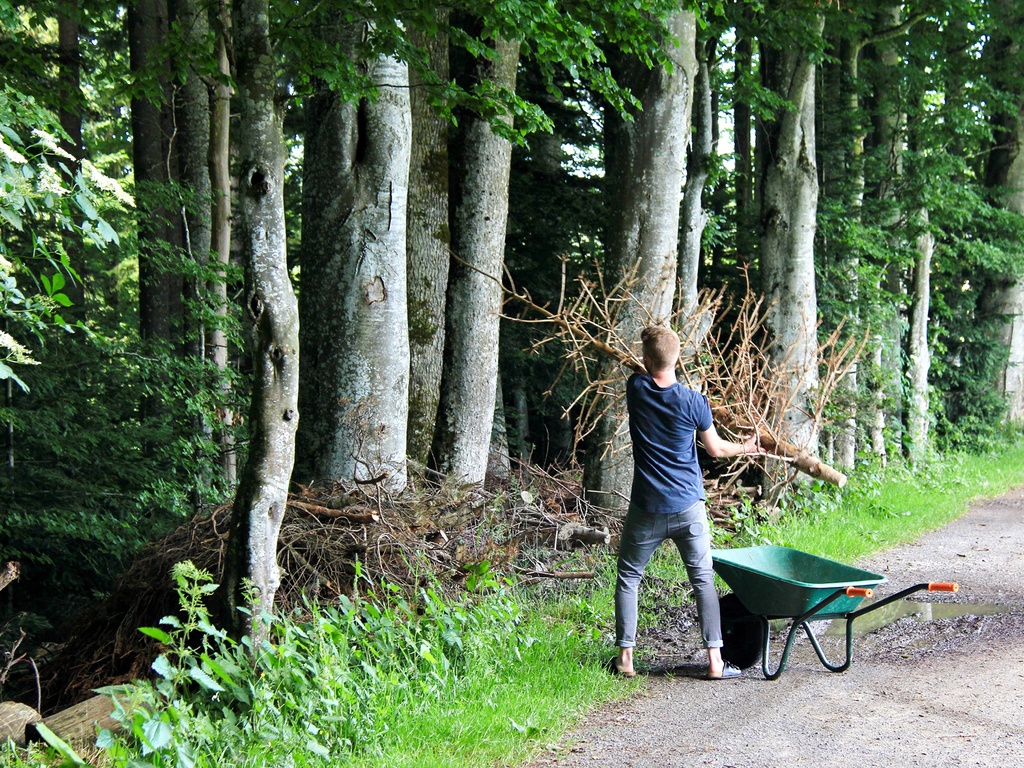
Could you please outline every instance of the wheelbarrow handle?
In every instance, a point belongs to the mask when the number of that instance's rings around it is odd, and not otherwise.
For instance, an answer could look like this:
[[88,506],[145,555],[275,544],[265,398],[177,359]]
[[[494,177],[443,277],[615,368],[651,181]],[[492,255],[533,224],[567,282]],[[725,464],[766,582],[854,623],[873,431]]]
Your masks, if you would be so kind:
[[959,584],[952,582],[929,582],[927,589],[931,592],[943,592],[956,593],[959,589]]
[[874,597],[874,590],[870,588],[864,588],[851,586],[846,588],[845,594],[850,597],[855,597],[870,598]]

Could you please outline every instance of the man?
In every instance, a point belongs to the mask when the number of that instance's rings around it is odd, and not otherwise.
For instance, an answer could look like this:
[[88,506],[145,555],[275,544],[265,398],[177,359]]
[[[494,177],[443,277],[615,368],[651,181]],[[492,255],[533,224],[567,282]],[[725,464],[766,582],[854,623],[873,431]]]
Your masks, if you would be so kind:
[[635,676],[633,656],[637,622],[637,588],[649,559],[664,540],[672,538],[680,552],[694,593],[704,646],[708,653],[707,679],[737,678],[742,671],[721,659],[722,635],[718,596],[714,588],[709,525],[705,509],[702,473],[697,458],[695,436],[699,437],[707,453],[713,457],[730,457],[757,452],[756,436],[739,443],[723,440],[715,429],[707,398],[679,384],[674,373],[681,347],[677,333],[666,327],[652,326],[642,331],[643,361],[647,373],[634,373],[627,382],[627,403],[633,449],[634,469],[630,505],[623,529],[618,558],[618,573],[615,592],[617,657],[611,659],[612,671],[627,677]]

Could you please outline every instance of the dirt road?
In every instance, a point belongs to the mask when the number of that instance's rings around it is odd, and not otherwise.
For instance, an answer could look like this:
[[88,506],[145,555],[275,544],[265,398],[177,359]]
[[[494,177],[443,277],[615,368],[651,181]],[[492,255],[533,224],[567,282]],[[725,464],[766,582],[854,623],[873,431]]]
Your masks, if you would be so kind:
[[[817,661],[804,638],[779,680],[765,681],[758,667],[748,670],[741,680],[708,682],[698,678],[697,651],[689,647],[684,658],[657,660],[644,694],[593,713],[586,724],[530,765],[566,768],[712,766],[736,768],[764,768],[770,766],[959,766],[1024,767],[1024,488],[998,499],[979,502],[960,520],[913,543],[872,557],[858,565],[890,579],[878,589],[880,597],[920,581],[953,580],[961,584],[961,592],[947,597],[918,592],[910,600],[950,603],[951,618],[933,618],[944,606],[918,608],[924,616],[906,617],[854,640],[854,664],[843,674],[828,673]],[[685,646],[696,646],[696,629],[687,631]]]

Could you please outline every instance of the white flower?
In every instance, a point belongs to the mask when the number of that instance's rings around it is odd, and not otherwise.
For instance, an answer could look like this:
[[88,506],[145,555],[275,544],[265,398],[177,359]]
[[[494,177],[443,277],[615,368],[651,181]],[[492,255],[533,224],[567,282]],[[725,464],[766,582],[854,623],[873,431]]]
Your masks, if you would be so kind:
[[0,134],[0,153],[13,163],[23,164],[27,162],[26,158],[7,144],[2,134]]
[[99,189],[113,195],[117,200],[130,207],[134,207],[135,203],[134,198],[123,189],[117,180],[104,174],[91,163],[87,161],[83,161],[83,168],[86,172],[91,182]]
[[32,133],[49,151],[65,159],[73,161],[75,160],[74,156],[60,146],[56,138],[50,134],[40,129],[34,129]]
[[39,168],[39,172],[37,185],[40,192],[49,193],[58,196],[62,196],[68,193],[62,182],[60,175],[50,166],[44,163]]

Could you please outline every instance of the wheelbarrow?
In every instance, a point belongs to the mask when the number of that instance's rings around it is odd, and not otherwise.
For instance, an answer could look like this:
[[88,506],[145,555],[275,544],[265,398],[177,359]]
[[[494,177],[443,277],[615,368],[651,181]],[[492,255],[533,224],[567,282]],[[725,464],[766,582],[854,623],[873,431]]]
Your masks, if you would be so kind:
[[[852,659],[853,623],[859,617],[918,591],[955,592],[960,588],[955,583],[933,582],[917,584],[860,608],[863,599],[874,597],[874,588],[887,580],[884,576],[794,549],[777,546],[754,546],[713,552],[714,570],[733,591],[721,598],[723,633],[722,657],[741,668],[751,667],[760,659],[764,678],[771,680],[777,679],[785,669],[794,641],[800,630],[805,632],[819,660],[831,672],[843,672],[850,666]],[[834,665],[826,656],[811,626],[811,622],[845,620],[845,661]],[[780,660],[773,671],[770,661],[771,620],[791,620]]]

